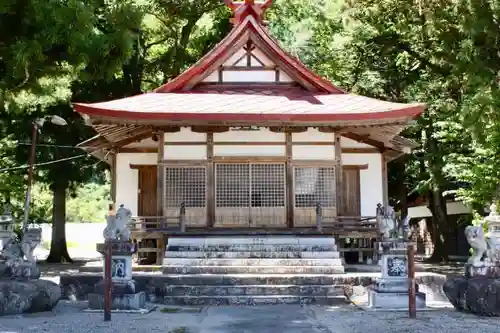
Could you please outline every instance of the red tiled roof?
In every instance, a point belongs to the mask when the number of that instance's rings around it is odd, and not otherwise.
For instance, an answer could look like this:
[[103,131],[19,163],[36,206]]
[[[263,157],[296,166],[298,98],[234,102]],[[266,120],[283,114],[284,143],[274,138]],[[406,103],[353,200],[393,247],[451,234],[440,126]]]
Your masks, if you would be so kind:
[[[320,123],[325,126],[349,122],[406,121],[418,117],[424,110],[424,104],[408,104],[392,103],[347,93],[309,69],[297,59],[286,53],[270,35],[262,24],[261,14],[271,4],[270,0],[258,3],[252,0],[237,2],[225,0],[235,13],[235,27],[221,42],[194,65],[174,79],[158,88],[153,92],[107,102],[89,104],[74,103],[76,111],[84,115],[108,118],[118,120],[180,122],[261,122],[272,121],[292,123]],[[229,90],[224,83],[213,87],[202,82],[204,78],[219,67],[250,40],[260,48],[280,69],[284,71],[295,81],[295,85],[285,86],[275,85],[271,88],[262,85],[257,89],[250,84],[241,83]]]
[[195,83],[200,82],[203,78],[220,65],[250,39],[253,39],[255,43],[268,53],[271,58],[285,69],[288,69],[288,74],[295,76],[301,81],[307,83],[311,90],[329,93],[345,93],[342,89],[336,86],[329,81],[315,73],[308,68],[299,60],[284,51],[262,25],[259,24],[253,16],[247,16],[240,24],[233,28],[225,38],[196,63],[174,79],[159,87],[154,91],[162,93],[186,90],[193,87]]
[[278,91],[270,89],[256,90],[247,88],[243,90],[207,91],[195,91],[180,93],[148,93],[107,102],[88,104],[75,103],[76,111],[83,114],[106,117],[127,118],[133,120],[147,120],[184,121],[196,120],[205,121],[255,121],[308,122],[332,123],[341,121],[364,120],[398,119],[407,121],[420,115],[426,107],[422,104],[404,104],[387,102],[352,94],[316,94],[299,89],[293,89]]

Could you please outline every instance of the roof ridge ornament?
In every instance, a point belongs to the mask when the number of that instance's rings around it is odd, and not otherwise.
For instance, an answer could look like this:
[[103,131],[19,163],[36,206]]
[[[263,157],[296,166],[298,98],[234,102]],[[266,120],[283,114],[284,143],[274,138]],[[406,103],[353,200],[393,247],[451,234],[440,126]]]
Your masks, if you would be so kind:
[[257,0],[224,0],[224,2],[233,12],[233,18],[231,18],[231,22],[234,26],[242,23],[247,16],[252,16],[256,19],[259,24],[264,24],[263,14],[272,4],[273,0],[265,0],[261,1]]

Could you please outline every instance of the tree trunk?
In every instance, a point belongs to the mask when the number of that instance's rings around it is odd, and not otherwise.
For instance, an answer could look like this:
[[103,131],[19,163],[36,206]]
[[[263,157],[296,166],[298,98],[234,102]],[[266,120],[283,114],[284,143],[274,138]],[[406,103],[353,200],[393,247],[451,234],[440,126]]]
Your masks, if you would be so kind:
[[433,190],[428,197],[429,197],[428,207],[432,214],[432,227],[430,231],[433,240],[434,250],[430,258],[427,259],[428,262],[448,262],[448,238],[449,236],[447,222],[447,212],[446,201],[442,194],[442,192],[439,188]]
[[53,263],[67,262],[72,263],[73,261],[70,257],[67,248],[65,231],[66,213],[66,196],[67,184],[66,182],[56,181],[53,187],[53,202],[52,233],[52,237],[49,256],[48,256],[46,261]]
[[431,122],[425,130],[425,146],[427,150],[426,157],[431,187],[427,195],[428,207],[432,214],[433,230],[432,236],[434,245],[434,250],[432,256],[426,261],[433,262],[448,262],[448,242],[447,240],[449,236],[447,218],[447,209],[446,200],[443,194],[447,182],[443,172],[444,163],[443,154],[435,138],[433,138],[434,129]]

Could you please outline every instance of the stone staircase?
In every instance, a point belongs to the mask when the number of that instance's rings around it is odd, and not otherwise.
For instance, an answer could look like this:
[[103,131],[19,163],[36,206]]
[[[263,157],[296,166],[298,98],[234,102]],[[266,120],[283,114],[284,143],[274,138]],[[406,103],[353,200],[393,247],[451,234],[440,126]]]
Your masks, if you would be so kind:
[[345,301],[343,286],[334,284],[335,274],[345,273],[333,238],[326,236],[238,236],[208,237],[173,237],[169,240],[163,263],[163,272],[167,281],[165,303],[177,305],[238,305],[300,303],[334,304]]

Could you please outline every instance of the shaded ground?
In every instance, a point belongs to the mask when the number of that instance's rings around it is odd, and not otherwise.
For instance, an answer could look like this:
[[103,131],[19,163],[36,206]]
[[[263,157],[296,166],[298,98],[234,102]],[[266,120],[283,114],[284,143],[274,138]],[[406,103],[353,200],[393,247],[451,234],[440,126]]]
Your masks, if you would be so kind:
[[[66,263],[62,264],[49,264],[44,261],[39,261],[39,266],[44,277],[56,277],[63,273],[78,272],[79,268],[90,262],[99,262],[100,260],[95,258],[91,259],[75,258],[73,264]],[[454,277],[459,275],[463,275],[463,270],[464,262],[452,262],[445,264],[431,264],[418,261],[417,264],[417,272],[430,272],[438,274],[442,274],[448,277]]]
[[457,312],[451,309],[443,309],[417,313],[417,319],[409,319],[406,312],[372,312],[360,310],[352,306],[332,307],[316,306],[282,305],[243,307],[209,307],[196,311],[162,312],[160,308],[148,314],[112,314],[112,322],[104,322],[102,313],[84,313],[85,303],[76,303],[62,302],[51,312],[31,315],[3,317],[0,321],[0,332],[19,333],[37,332],[54,333],[121,333],[125,332],[146,333],[154,332],[173,333],[339,333],[427,333],[431,332],[448,333],[468,333],[472,332],[491,333],[498,333],[498,318],[482,318]]

